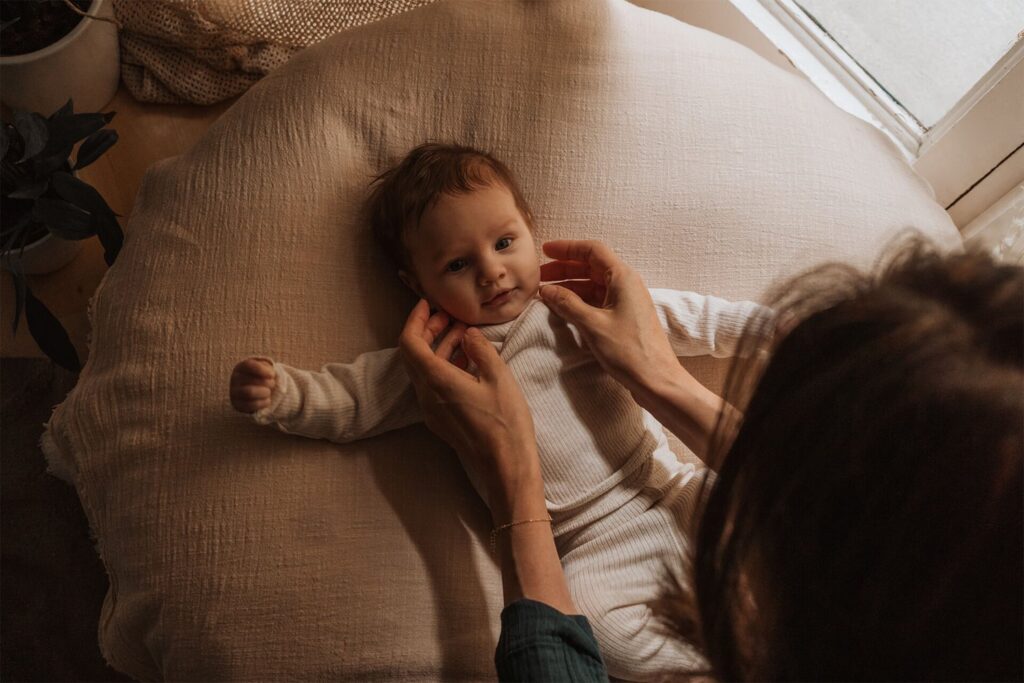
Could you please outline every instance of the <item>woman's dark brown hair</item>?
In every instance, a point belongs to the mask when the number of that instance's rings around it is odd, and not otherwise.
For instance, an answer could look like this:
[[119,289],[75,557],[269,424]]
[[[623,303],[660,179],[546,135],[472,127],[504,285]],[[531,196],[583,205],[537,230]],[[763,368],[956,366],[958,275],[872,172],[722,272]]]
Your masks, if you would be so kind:
[[1024,268],[996,263],[984,253],[940,254],[924,241],[914,238],[897,245],[871,276],[834,263],[799,277],[778,288],[772,302],[784,323],[761,367],[733,366],[725,397],[743,409],[737,425],[721,420],[712,449],[726,454],[713,485],[708,482],[692,558],[693,592],[676,586],[657,606],[669,626],[702,646],[715,677],[726,680],[1021,680],[1024,675],[1024,470]]

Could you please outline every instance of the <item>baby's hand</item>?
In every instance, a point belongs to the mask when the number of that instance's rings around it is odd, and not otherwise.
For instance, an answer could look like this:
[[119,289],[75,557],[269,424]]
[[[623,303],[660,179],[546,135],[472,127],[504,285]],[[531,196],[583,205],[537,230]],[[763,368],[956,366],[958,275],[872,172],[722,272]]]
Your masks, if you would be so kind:
[[276,384],[276,374],[271,363],[265,360],[254,357],[250,357],[238,363],[233,370],[230,381],[230,397],[232,406],[239,412],[250,414],[270,405],[272,391]]

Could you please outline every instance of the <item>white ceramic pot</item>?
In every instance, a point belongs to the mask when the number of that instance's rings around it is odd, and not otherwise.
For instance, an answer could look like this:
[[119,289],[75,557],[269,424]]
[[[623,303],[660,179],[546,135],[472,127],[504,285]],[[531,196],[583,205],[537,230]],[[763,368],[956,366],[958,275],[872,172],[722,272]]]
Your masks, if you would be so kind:
[[[119,40],[116,27],[112,22],[94,20],[83,17],[71,32],[53,44],[34,52],[11,56],[0,56],[0,99],[11,108],[37,112],[47,116],[65,104],[69,98],[73,99],[75,113],[98,112],[110,102],[117,90],[120,78]],[[94,0],[87,15],[113,18],[112,0]]]

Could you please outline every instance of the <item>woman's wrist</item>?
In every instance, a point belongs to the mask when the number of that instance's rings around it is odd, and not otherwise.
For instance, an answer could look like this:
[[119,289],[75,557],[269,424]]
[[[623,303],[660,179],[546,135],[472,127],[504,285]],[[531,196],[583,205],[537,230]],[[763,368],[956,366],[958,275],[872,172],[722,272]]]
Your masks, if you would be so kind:
[[631,391],[637,403],[645,409],[674,434],[707,464],[708,445],[721,411],[726,405],[723,399],[703,385],[677,361],[655,375],[639,379],[637,387]]
[[568,590],[555,545],[544,493],[543,480],[535,443],[525,444],[503,444],[496,448],[494,462],[507,464],[496,474],[488,492],[493,524],[492,538],[502,576],[505,605],[524,597],[545,603],[568,614],[576,612]]
[[545,521],[514,526],[499,533],[496,544],[497,560],[502,574],[504,601],[506,605],[522,598],[527,598],[544,603],[566,614],[574,614],[578,612],[572,600],[558,555],[550,524]]
[[519,457],[519,463],[527,466],[520,471],[516,472],[514,476],[506,475],[491,486],[489,499],[493,523],[495,527],[521,520],[547,516],[547,511],[542,476],[534,450],[532,459],[529,452],[514,454],[512,458]]
[[500,471],[495,473],[495,479],[488,487],[490,514],[496,526],[524,519],[531,519],[548,516],[547,502],[544,496],[544,479],[541,469],[541,463],[537,453],[537,444],[533,442],[515,444],[507,444],[498,447],[494,462],[508,464]]

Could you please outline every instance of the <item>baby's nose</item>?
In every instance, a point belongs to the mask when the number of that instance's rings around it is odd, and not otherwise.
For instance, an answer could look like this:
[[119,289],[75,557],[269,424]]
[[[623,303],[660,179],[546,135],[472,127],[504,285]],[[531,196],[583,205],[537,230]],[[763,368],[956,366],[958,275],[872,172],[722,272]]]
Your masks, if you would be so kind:
[[481,264],[480,273],[480,284],[485,285],[495,282],[505,277],[506,271],[500,261],[495,260],[487,263]]

